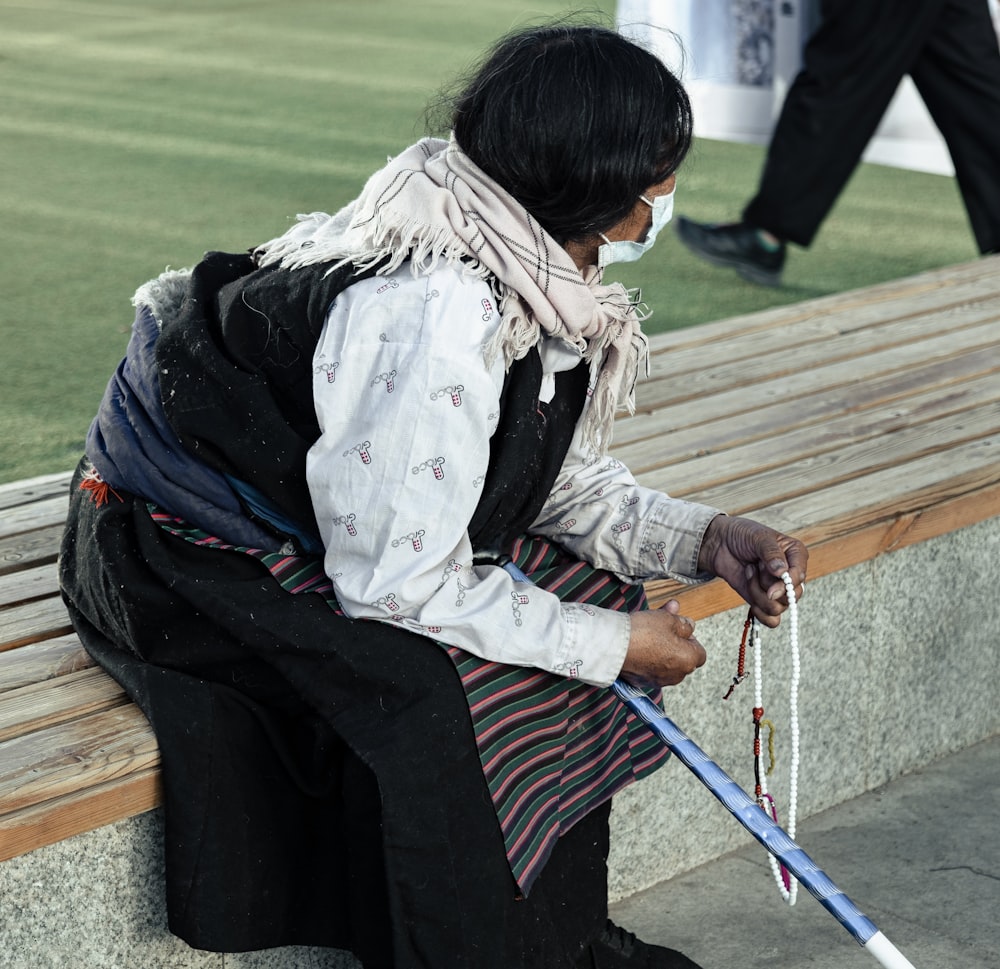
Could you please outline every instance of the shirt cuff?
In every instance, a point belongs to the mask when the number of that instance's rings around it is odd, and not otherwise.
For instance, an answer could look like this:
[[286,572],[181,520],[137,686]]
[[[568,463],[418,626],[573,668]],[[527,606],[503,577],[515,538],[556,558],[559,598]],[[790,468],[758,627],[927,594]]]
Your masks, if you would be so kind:
[[714,507],[665,496],[644,516],[642,548],[666,547],[670,552],[668,559],[669,569],[665,572],[668,576],[688,584],[700,583],[714,578],[714,573],[698,570],[698,560],[702,542],[709,523],[723,512]]
[[607,687],[619,676],[629,646],[631,630],[631,618],[629,614],[591,606],[584,603],[564,602],[561,606],[564,634],[558,659],[551,672],[597,686]]

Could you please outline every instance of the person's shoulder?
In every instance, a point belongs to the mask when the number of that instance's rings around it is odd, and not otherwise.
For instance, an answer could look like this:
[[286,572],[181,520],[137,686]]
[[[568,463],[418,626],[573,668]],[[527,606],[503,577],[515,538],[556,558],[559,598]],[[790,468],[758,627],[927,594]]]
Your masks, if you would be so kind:
[[478,302],[492,294],[493,288],[489,278],[471,273],[462,262],[455,263],[442,261],[427,271],[415,270],[411,261],[406,261],[389,273],[373,275],[349,284],[345,292],[355,299],[366,299],[381,297],[390,297],[395,299],[416,298],[429,302],[437,297],[446,296]]
[[374,333],[382,344],[403,344],[442,347],[451,357],[457,353],[479,351],[495,335],[500,323],[498,304],[489,279],[470,273],[462,263],[447,263],[442,260],[430,270],[415,272],[408,261],[391,272],[359,280],[343,291],[330,308],[329,319],[334,330],[352,333],[352,338],[374,338]]
[[424,290],[426,326],[432,331],[447,334],[448,339],[467,343],[471,346],[480,347],[494,336],[501,322],[498,301],[490,278],[472,273],[462,263],[441,265],[420,278],[424,280]]

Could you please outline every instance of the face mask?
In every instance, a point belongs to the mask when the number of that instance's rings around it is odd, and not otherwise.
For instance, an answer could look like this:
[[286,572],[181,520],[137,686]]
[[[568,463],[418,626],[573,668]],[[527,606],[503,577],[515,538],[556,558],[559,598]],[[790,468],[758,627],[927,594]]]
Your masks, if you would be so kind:
[[605,240],[598,250],[598,267],[603,268],[610,264],[636,261],[652,247],[660,230],[670,222],[673,213],[674,191],[667,194],[659,195],[651,201],[644,196],[640,196],[641,200],[652,207],[652,224],[642,242],[628,240],[610,241],[601,233],[601,237]]

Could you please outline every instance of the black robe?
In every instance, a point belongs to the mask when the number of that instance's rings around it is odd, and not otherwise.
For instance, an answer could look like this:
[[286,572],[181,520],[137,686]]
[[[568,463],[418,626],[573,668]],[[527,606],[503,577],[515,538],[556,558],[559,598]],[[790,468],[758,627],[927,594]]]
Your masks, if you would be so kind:
[[[60,563],[64,598],[84,644],[148,715],[161,749],[165,797],[168,916],[171,930],[197,948],[232,952],[298,943],[353,949],[368,966],[476,967],[571,966],[584,944],[602,929],[606,912],[607,806],[595,811],[564,836],[527,899],[521,898],[506,862],[503,841],[480,765],[465,695],[451,659],[436,643],[396,626],[338,617],[321,596],[286,594],[257,559],[193,545],[165,532],[151,519],[146,499],[123,490],[99,507],[75,480]],[[299,270],[256,269],[249,257],[212,253],[196,269],[180,313],[164,321],[156,352],[163,413],[188,452],[215,469],[253,486],[286,515],[315,531],[304,473],[306,452],[319,433],[311,401],[312,352],[333,297],[354,279],[348,269],[324,277],[325,267]],[[503,552],[536,516],[562,463],[586,394],[586,367],[559,375],[552,405],[537,401],[542,365],[533,351],[509,370],[483,496],[469,529],[475,549],[488,557]],[[275,549],[290,538],[275,532]]]

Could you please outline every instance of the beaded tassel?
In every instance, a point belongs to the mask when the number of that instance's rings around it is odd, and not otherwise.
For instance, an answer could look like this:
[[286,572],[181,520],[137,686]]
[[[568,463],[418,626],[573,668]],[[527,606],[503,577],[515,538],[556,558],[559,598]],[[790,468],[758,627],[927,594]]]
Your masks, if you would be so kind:
[[109,493],[114,495],[118,500],[122,500],[119,494],[109,485],[103,479],[97,470],[91,467],[82,477],[79,489],[90,493],[91,500],[99,507],[107,503]]
[[745,622],[739,647],[738,656],[737,673],[723,699],[728,700],[733,693],[736,687],[746,678],[747,674],[745,668],[746,649],[748,640],[748,635],[751,629],[753,622],[752,611],[748,611],[747,618]]

